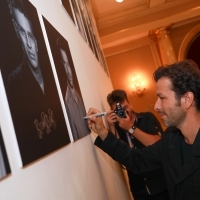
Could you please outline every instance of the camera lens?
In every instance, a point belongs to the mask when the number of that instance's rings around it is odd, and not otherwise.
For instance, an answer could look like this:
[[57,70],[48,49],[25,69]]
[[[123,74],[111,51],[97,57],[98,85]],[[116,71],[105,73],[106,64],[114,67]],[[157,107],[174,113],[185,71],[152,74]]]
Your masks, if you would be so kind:
[[123,118],[127,115],[125,115],[125,111],[123,110],[119,110],[121,111],[117,111],[119,112],[117,113],[119,117]]

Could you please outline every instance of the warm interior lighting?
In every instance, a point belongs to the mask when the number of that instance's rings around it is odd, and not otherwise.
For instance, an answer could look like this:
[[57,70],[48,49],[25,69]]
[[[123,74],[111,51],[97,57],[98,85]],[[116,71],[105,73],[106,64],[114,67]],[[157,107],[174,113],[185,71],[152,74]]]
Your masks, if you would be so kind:
[[142,81],[139,75],[134,75],[132,79],[132,85],[131,86],[133,91],[138,95],[142,95],[145,90],[145,86],[144,81]]
[[123,2],[123,0],[116,0],[116,2]]

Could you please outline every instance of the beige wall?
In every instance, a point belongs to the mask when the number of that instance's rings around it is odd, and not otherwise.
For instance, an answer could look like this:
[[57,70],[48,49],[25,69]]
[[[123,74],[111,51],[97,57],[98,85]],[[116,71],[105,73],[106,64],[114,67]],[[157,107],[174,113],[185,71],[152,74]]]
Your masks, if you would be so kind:
[[[126,91],[131,104],[132,104],[133,108],[136,112],[141,112],[150,111],[157,115],[154,111],[153,107],[156,100],[155,84],[153,80],[153,73],[157,67],[156,64],[151,46],[151,43],[148,39],[146,43],[138,48],[137,48],[107,57],[106,58],[114,90],[115,89],[123,89]],[[144,80],[145,85],[146,89],[144,95],[140,96],[136,95],[132,90],[131,85],[131,81],[133,74],[140,75],[141,79]]]
[[[160,120],[157,114],[153,108],[156,98],[155,84],[153,80],[153,73],[158,66],[161,62],[159,59],[159,54],[156,50],[156,43],[148,37],[132,42],[132,47],[130,44],[128,49],[124,47],[124,51],[122,44],[120,51],[118,47],[114,48],[114,47],[110,50],[106,49],[105,52],[108,56],[106,58],[114,90],[115,89],[124,89],[127,93],[134,110],[137,112],[146,111],[150,111],[154,113],[158,118]],[[169,35],[171,39],[175,52],[178,56],[179,49],[182,42],[184,38],[191,29],[200,23],[200,22],[193,22],[193,23],[175,28],[169,31]],[[146,91],[143,96],[139,97],[133,93],[130,86],[131,84],[131,78],[133,74],[137,74],[141,76],[141,78],[145,81],[146,87]]]

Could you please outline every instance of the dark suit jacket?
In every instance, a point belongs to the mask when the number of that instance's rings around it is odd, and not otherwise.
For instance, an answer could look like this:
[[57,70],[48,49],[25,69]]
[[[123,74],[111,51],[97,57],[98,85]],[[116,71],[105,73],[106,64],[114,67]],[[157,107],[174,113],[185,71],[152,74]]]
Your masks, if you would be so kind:
[[39,85],[33,76],[29,68],[25,62],[24,62],[12,72],[9,77],[10,84],[7,92],[9,105],[17,138],[20,152],[22,159],[23,165],[29,164],[29,163],[46,155],[70,142],[64,117],[60,102],[55,83],[53,76],[50,70],[46,66],[45,74],[43,71],[44,87],[44,94]]
[[173,127],[168,129],[164,134],[161,140],[152,145],[139,150],[135,150],[128,147],[126,143],[117,138],[110,132],[104,141],[102,141],[99,136],[95,141],[95,145],[96,145],[111,156],[115,160],[121,163],[129,169],[135,173],[139,173],[159,168],[161,166],[163,167],[170,196],[170,199],[175,200],[200,200],[200,130],[198,133],[194,142],[194,144],[187,148],[183,136],[179,130]]
[[[127,170],[129,180],[129,184],[134,197],[138,197],[139,198],[145,196],[149,194],[154,195],[158,194],[166,190],[167,188],[164,176],[163,170],[160,166],[160,168],[155,170],[146,172],[141,174],[134,174],[131,170]],[[148,134],[155,135],[161,135],[163,132],[162,128],[156,117],[150,112],[142,112],[140,113],[135,113],[137,119],[135,123],[135,126],[141,130]],[[125,130],[119,127],[119,126],[116,122],[116,128],[119,136],[122,140],[128,144],[128,142]],[[142,143],[132,136],[131,139],[135,149],[140,149],[145,147]],[[147,190],[148,187],[148,192]]]

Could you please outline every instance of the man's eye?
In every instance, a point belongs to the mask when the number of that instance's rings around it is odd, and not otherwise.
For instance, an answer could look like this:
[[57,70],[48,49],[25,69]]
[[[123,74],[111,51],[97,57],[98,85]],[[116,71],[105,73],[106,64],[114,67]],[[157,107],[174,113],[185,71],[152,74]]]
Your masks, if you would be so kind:
[[28,34],[29,39],[34,40],[34,38],[32,34]]
[[20,29],[21,34],[24,35],[25,35],[25,31],[22,29]]

